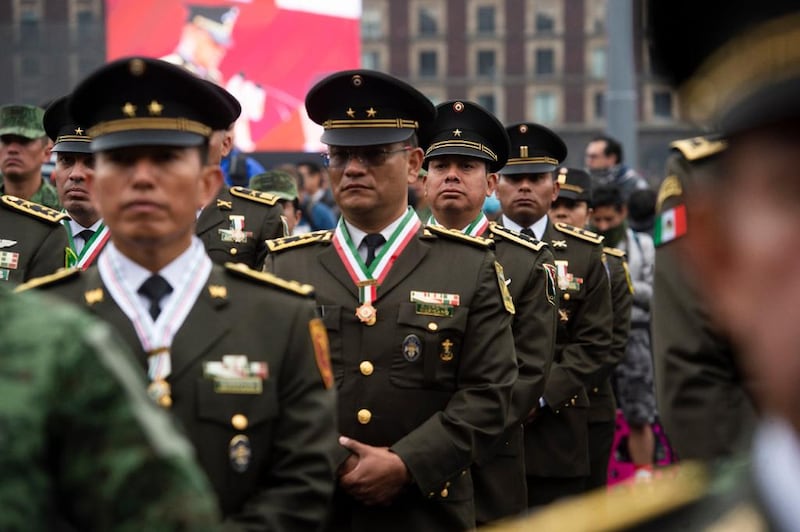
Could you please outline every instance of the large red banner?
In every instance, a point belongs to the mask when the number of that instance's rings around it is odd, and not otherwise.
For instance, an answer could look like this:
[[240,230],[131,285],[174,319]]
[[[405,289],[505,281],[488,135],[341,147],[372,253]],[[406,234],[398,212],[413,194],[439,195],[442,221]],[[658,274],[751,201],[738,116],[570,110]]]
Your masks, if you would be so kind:
[[235,144],[244,151],[322,151],[319,141],[321,128],[309,120],[304,109],[304,95],[314,83],[331,72],[358,67],[360,60],[359,22],[362,0],[106,0],[108,59],[139,55],[162,58],[185,67],[225,87],[239,99],[244,111],[236,126]]

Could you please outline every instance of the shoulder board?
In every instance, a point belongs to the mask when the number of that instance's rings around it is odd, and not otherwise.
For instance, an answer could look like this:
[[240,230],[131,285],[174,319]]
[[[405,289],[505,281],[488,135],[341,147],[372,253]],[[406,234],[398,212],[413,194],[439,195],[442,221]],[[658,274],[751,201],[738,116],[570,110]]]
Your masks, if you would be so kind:
[[266,242],[269,252],[275,252],[319,242],[331,242],[334,232],[330,230],[323,230],[304,234],[284,237],[276,239],[268,240]]
[[279,198],[275,195],[238,186],[230,187],[230,193],[234,196],[256,202],[274,206],[277,202]]
[[527,235],[522,234],[517,231],[513,230],[492,222],[489,227],[492,235],[496,235],[499,237],[538,252],[547,246],[547,244],[541,241],[536,240]]
[[605,254],[614,256],[622,259],[626,259],[626,252],[622,250],[616,248],[608,247],[604,247],[603,250]]
[[276,287],[283,289],[283,290],[300,296],[309,297],[313,295],[314,291],[313,286],[306,284],[302,284],[296,281],[290,281],[266,272],[262,272],[251,269],[244,264],[240,263],[229,263],[225,263],[226,270],[235,273],[241,277],[254,280]]
[[687,160],[692,161],[698,160],[712,156],[724,150],[727,146],[726,141],[702,136],[678,140],[671,143],[670,147],[679,151]]
[[566,224],[559,222],[554,224],[555,229],[561,232],[595,244],[601,244],[605,238],[591,231]]
[[45,276],[34,278],[18,286],[13,290],[16,292],[21,292],[45,286],[59,283],[71,278],[79,275],[82,270],[78,267],[74,267],[70,268],[64,268],[60,269],[54,273]]
[[31,216],[54,224],[58,223],[67,216],[63,213],[40,204],[32,202],[10,195],[2,195],[2,203],[13,209]]
[[492,240],[481,237],[475,237],[462,233],[461,231],[448,229],[441,226],[429,225],[424,228],[431,234],[455,240],[471,244],[471,245],[487,249],[491,249],[493,246]]

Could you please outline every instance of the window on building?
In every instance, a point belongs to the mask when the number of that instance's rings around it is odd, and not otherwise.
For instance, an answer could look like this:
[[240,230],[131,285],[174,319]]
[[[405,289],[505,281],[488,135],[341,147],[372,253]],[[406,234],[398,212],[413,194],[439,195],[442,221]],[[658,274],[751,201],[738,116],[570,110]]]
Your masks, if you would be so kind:
[[655,118],[671,119],[673,114],[673,104],[672,93],[669,91],[663,90],[653,91],[652,99],[653,107],[653,114]]
[[496,99],[494,94],[490,93],[483,93],[476,96],[476,102],[490,112],[496,115]]
[[485,34],[494,34],[496,21],[495,18],[495,6],[479,6],[477,9],[477,27],[478,33]]
[[605,118],[605,96],[603,92],[599,91],[594,93],[594,100],[593,104],[594,112],[594,120],[601,120]]
[[429,7],[421,6],[418,13],[419,21],[419,34],[428,36],[437,35],[438,33],[438,21],[435,12]]
[[35,56],[23,56],[21,60],[21,74],[25,77],[35,77],[40,75],[41,71],[41,67],[39,58]]
[[437,77],[437,51],[421,51],[419,54],[419,77]]
[[538,75],[553,75],[555,72],[555,65],[554,50],[550,48],[538,48],[535,52],[535,73]]
[[376,9],[364,9],[361,18],[361,32],[362,38],[369,39],[379,39],[383,37],[383,35],[380,10]]
[[534,121],[544,124],[551,124],[555,122],[557,118],[557,113],[556,96],[551,92],[539,92],[534,97]]
[[374,70],[381,70],[380,57],[379,52],[375,51],[362,51],[361,58],[361,64],[362,68]]
[[20,21],[20,34],[22,43],[28,45],[36,45],[39,41],[39,27],[40,18],[37,12],[29,10],[26,10],[21,12]]
[[494,78],[496,74],[496,56],[494,50],[479,50],[477,53],[477,72],[480,77]]
[[550,33],[554,32],[555,28],[555,18],[552,13],[546,12],[537,12],[535,18],[535,27],[537,33]]
[[96,21],[94,12],[89,10],[80,10],[76,15],[77,26],[79,31],[83,29],[88,30],[94,26]]
[[590,74],[593,79],[605,79],[607,74],[607,64],[606,57],[607,59],[606,49],[603,47],[592,48],[590,55]]

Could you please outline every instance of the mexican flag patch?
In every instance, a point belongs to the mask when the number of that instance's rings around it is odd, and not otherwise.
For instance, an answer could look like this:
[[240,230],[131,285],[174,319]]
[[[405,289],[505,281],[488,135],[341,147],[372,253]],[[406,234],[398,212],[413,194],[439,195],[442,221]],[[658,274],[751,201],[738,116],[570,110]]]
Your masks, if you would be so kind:
[[654,229],[654,242],[656,246],[662,245],[681,237],[686,234],[687,230],[686,210],[685,205],[679,205],[675,207],[664,211],[660,215]]

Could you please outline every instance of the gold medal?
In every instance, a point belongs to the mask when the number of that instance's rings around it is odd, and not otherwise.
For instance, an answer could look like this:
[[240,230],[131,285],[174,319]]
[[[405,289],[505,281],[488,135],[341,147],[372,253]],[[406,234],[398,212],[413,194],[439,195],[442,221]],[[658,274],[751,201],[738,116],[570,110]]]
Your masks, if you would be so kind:
[[364,303],[356,309],[355,316],[363,323],[368,326],[373,326],[376,322],[376,318],[377,310],[369,303]]
[[160,406],[164,408],[170,408],[172,404],[171,393],[171,388],[168,382],[163,379],[158,379],[150,383],[147,390],[148,396]]

